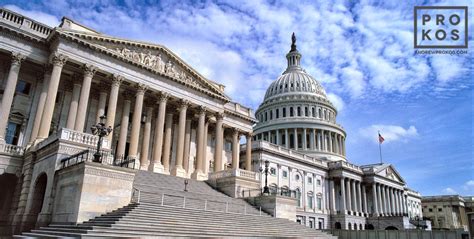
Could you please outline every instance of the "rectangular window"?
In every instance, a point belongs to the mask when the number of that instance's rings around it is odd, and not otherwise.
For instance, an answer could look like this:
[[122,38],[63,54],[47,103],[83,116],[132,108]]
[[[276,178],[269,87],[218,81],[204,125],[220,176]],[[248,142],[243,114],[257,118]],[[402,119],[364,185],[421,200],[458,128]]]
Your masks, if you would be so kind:
[[282,173],[283,178],[287,178],[288,177],[288,173],[285,169]]
[[442,208],[438,208],[438,212],[442,212]]
[[307,204],[308,208],[312,209],[313,207],[313,197],[310,195],[308,195],[307,198]]
[[308,183],[311,184],[312,184],[312,178],[310,177],[308,177]]
[[282,117],[286,117],[286,108],[283,108],[283,110],[282,115],[283,113]]
[[20,132],[21,125],[15,123],[9,122],[7,128],[7,130],[5,140],[7,144],[15,145],[19,144],[18,143]]
[[293,117],[294,116],[293,107],[290,107],[290,117]]
[[321,197],[317,197],[317,209],[320,210],[322,209],[322,201]]
[[274,168],[270,168],[270,174],[272,175],[276,175],[276,169]]
[[308,117],[309,116],[308,113],[308,109],[309,108],[305,107],[305,116]]
[[317,185],[320,186],[321,186],[321,180],[319,179],[317,179]]
[[271,109],[269,114],[270,116],[270,120],[274,119],[273,118],[273,112]]
[[27,95],[29,95],[31,87],[31,84],[28,82],[21,80],[20,79],[17,83],[16,87],[16,91],[17,93],[21,93]]
[[297,107],[297,116],[301,116],[301,108],[299,107]]

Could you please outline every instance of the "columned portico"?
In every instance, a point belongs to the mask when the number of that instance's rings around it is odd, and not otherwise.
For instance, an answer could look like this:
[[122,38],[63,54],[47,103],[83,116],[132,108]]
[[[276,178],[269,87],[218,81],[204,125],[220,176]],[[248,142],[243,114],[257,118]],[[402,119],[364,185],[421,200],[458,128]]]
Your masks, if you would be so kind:
[[178,138],[176,156],[176,164],[173,170],[172,175],[176,176],[183,177],[187,174],[186,173],[183,167],[184,147],[186,119],[187,109],[189,105],[189,101],[181,101],[179,106],[178,109],[179,113],[178,126]]
[[16,53],[12,53],[11,59],[11,63],[3,96],[1,103],[0,116],[0,143],[3,143],[5,139],[5,131],[8,123],[10,112],[11,106],[13,102],[13,99],[22,61],[26,58],[24,55],[14,52]]

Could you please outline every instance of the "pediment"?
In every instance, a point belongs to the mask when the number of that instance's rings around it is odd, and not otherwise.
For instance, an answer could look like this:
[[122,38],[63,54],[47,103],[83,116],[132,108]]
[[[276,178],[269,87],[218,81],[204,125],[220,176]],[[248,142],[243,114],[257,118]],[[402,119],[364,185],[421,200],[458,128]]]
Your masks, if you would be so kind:
[[223,100],[230,101],[224,92],[224,86],[211,81],[201,75],[175,54],[165,47],[160,45],[145,43],[110,37],[99,34],[89,34],[81,32],[61,30],[58,30],[58,33],[72,37],[77,41],[81,41],[95,49],[104,51],[108,54],[126,62],[139,66],[152,72],[158,75],[163,76],[180,83],[198,90],[206,92]]
[[405,182],[398,172],[395,169],[392,165],[387,165],[389,166],[382,167],[378,169],[375,173],[377,175],[394,181],[402,183],[406,183]]

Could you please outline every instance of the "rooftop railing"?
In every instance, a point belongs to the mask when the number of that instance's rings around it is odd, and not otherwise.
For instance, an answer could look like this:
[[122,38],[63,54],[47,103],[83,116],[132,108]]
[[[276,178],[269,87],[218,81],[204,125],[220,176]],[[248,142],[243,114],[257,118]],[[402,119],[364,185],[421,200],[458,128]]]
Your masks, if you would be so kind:
[[40,37],[45,38],[52,32],[52,28],[46,25],[40,23],[4,8],[0,8],[0,21],[9,25],[13,26]]
[[21,156],[24,154],[25,148],[21,146],[14,145],[3,143],[4,144],[0,144],[0,153],[1,153],[12,156]]

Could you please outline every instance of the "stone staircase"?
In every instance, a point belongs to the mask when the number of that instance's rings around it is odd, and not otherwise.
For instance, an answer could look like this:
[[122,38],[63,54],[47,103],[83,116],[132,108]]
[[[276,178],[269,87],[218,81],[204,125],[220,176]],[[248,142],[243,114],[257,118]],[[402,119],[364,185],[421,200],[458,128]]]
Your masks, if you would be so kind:
[[336,237],[320,231],[303,226],[285,219],[274,218],[253,207],[241,199],[235,199],[227,196],[215,190],[204,182],[189,180],[187,187],[187,192],[184,192],[184,179],[165,175],[139,171],[135,176],[133,202],[126,206],[77,225],[70,225],[52,224],[15,237],[80,237],[84,238],[93,237],[238,237],[302,237],[328,239],[338,239]]

